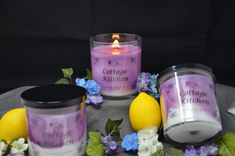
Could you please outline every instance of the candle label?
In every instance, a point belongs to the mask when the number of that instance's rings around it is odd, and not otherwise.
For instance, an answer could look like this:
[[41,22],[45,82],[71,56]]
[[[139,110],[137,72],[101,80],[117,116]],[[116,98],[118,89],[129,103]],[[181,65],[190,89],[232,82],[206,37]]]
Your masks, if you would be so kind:
[[85,108],[78,110],[72,113],[60,115],[36,114],[32,113],[28,111],[27,114],[29,134],[29,151],[30,155],[37,156],[77,156],[83,155],[85,151],[86,143],[86,117]]
[[211,122],[216,124],[220,124],[220,117],[215,95],[214,83],[211,79],[205,76],[201,75],[181,75],[176,78],[172,78],[166,81],[162,84],[160,88],[161,96],[161,107],[163,118],[163,124],[165,128],[178,124],[189,121],[200,121]]
[[135,93],[136,81],[138,76],[140,72],[141,60],[141,55],[140,50],[137,54],[137,52],[132,54],[133,55],[121,55],[110,57],[103,57],[97,56],[93,54],[92,57],[92,68],[93,78],[100,84],[102,89],[101,92],[103,95],[107,95],[112,94],[113,96],[126,95]]

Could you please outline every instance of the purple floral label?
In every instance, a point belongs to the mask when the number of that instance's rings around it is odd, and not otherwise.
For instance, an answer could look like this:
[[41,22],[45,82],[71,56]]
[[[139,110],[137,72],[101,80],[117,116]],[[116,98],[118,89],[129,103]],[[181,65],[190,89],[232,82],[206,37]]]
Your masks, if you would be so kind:
[[187,121],[203,121],[216,123],[220,123],[220,117],[216,99],[215,94],[214,84],[212,79],[206,76],[200,75],[181,75],[176,78],[172,78],[164,82],[160,87],[162,106],[162,112],[164,121],[163,122],[165,128]]
[[93,49],[91,53],[92,71],[93,77],[101,86],[101,93],[104,95],[109,95],[111,90],[113,92],[117,91],[117,94],[129,94],[135,90],[136,82],[138,74],[139,75],[141,67],[141,49],[137,47],[133,46],[126,47],[126,51],[123,52],[118,55],[114,55],[111,53],[105,52],[107,47],[103,46],[101,46]]
[[[46,154],[41,151],[44,151],[39,149],[52,149],[59,148],[63,152],[67,152],[62,150],[64,149],[62,148],[67,149],[72,153],[78,153],[80,151],[71,151],[71,149],[78,150],[78,146],[81,146],[77,144],[83,143],[85,147],[84,137],[86,140],[86,117],[85,108],[83,109],[77,110],[74,112],[60,115],[56,115],[52,114],[53,115],[45,114],[38,114],[27,111],[27,118],[29,134],[29,141],[34,145],[33,148],[38,148],[33,150],[38,152],[38,153],[42,152],[41,155]],[[52,150],[49,153],[57,152]],[[68,153],[67,155],[70,156]]]

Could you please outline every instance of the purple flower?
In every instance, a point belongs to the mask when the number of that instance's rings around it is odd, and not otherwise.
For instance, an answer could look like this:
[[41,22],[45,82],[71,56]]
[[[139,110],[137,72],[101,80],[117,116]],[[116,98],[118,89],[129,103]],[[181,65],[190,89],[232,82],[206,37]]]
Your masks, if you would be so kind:
[[197,154],[197,150],[193,147],[195,146],[187,146],[184,153],[184,156],[198,156]]
[[148,73],[143,72],[141,73],[140,74],[137,79],[137,81],[136,88],[138,92],[140,92],[144,91],[144,92],[148,91],[149,87],[149,85],[148,87],[150,80],[151,82],[151,74],[147,72]]
[[123,139],[121,144],[122,148],[123,148],[127,151],[134,150],[132,151],[136,151],[138,148],[138,137],[136,133],[132,133],[130,134],[125,136]]
[[117,141],[111,136],[110,135],[106,135],[102,137],[102,141],[105,146],[105,152],[106,154],[110,154],[114,153],[117,149],[118,145]]
[[197,148],[196,148],[193,146],[187,146],[185,150],[184,156],[217,156],[217,152],[218,150],[217,145],[213,143],[214,144],[201,146]]
[[218,149],[216,144],[212,143],[214,144],[209,145],[201,146],[198,150],[199,155],[202,156],[209,156],[207,155],[212,156],[216,156],[217,154]]
[[99,95],[91,95],[87,94],[87,96],[86,103],[89,104],[91,103],[95,105],[98,105],[103,102],[103,97]]
[[6,156],[25,156],[25,153],[23,153],[17,154],[19,153],[15,154],[11,154],[11,153]]

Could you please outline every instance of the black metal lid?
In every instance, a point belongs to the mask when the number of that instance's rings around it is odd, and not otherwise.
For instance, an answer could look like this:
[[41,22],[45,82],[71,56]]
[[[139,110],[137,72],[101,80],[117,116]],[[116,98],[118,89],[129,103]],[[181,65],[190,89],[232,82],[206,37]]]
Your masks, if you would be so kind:
[[82,88],[74,85],[56,84],[57,85],[51,84],[53,85],[46,85],[32,88],[25,91],[21,94],[22,101],[24,105],[29,107],[36,108],[44,109],[53,108],[58,108],[76,105],[80,104],[82,98],[85,94],[86,93],[85,89]]
[[204,70],[208,72],[213,76],[214,76],[213,74],[213,70],[209,67],[205,65],[196,63],[186,63],[184,64],[173,65],[173,66],[167,68],[161,72],[159,74],[158,79],[159,79],[164,75],[170,72],[174,72],[180,69],[194,68],[198,68]]

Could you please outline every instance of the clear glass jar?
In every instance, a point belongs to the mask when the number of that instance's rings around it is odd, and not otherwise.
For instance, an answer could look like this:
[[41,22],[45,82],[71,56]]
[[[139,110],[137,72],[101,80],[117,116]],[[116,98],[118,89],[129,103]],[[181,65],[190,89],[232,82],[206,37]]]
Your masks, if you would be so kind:
[[159,75],[160,101],[162,113],[164,132],[166,139],[172,143],[189,144],[200,144],[209,140],[219,134],[222,130],[220,115],[216,99],[214,81],[215,78],[213,74],[212,69],[204,65],[198,64],[182,64],[173,66],[165,70]]
[[29,89],[25,91],[21,94],[22,102],[25,106],[27,114],[27,122],[29,137],[28,136],[29,150],[29,155],[32,156],[38,155],[49,156],[59,155],[62,156],[80,156],[84,155],[85,151],[86,143],[86,111],[84,98],[85,92],[83,88],[72,85],[46,85]]
[[93,79],[97,81],[101,86],[101,94],[106,97],[123,97],[135,94],[137,92],[135,88],[136,88],[136,81],[138,76],[141,71],[141,37],[137,35],[133,34],[117,33],[111,33],[109,34],[101,34],[94,36],[90,38],[90,44],[91,62]]

